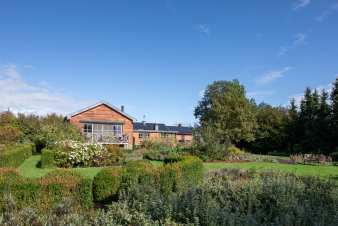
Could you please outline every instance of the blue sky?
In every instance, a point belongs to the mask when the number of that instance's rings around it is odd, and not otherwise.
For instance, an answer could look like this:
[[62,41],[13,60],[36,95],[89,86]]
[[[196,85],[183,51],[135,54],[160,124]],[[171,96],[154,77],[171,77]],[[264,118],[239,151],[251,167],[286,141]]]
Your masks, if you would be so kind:
[[286,105],[291,96],[299,98],[306,86],[329,89],[329,85],[338,74],[338,0],[309,0],[249,1],[245,0],[183,1],[179,0],[111,1],[31,1],[1,0],[0,6],[0,110],[10,108],[15,111],[44,114],[49,112],[68,113],[101,100],[105,100],[117,106],[125,105],[127,112],[142,121],[144,114],[147,121],[163,122],[172,124],[180,122],[187,123],[194,123],[193,111],[206,85],[216,80],[226,80],[239,79],[246,87],[249,97],[275,105]]

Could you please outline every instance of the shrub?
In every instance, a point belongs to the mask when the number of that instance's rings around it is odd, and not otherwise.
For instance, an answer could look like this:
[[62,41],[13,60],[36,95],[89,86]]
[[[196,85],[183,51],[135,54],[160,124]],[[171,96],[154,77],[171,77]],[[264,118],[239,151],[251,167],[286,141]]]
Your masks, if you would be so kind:
[[21,131],[18,128],[8,125],[4,126],[0,126],[0,143],[5,144],[9,144],[17,142],[22,135]]
[[125,159],[125,155],[123,151],[118,147],[113,146],[109,145],[107,147],[101,144],[92,144],[82,143],[71,141],[65,141],[63,142],[59,142],[57,146],[54,148],[55,152],[55,159],[56,165],[64,168],[71,167],[87,167],[110,166],[122,163]]
[[157,161],[163,161],[165,157],[165,153],[164,155],[163,152],[152,150],[150,151],[149,151],[145,153],[144,152],[143,158],[148,160]]
[[128,162],[124,168],[125,170],[123,174],[122,180],[124,189],[125,188],[129,188],[137,184],[146,184],[151,186],[155,186],[157,185],[158,177],[158,169],[148,161],[143,160],[139,160],[139,161]]
[[14,167],[14,168],[19,166],[28,158],[32,155],[32,151],[34,146],[31,144],[27,144],[23,145],[18,145],[10,147],[7,150],[0,153],[0,167]]
[[111,166],[123,163],[125,160],[126,159],[125,150],[123,150],[119,147],[115,145],[107,145],[105,150],[104,150],[100,156],[97,156],[97,158],[95,158],[95,162],[96,166]]
[[122,169],[120,168],[107,168],[102,170],[94,177],[93,184],[93,192],[94,200],[97,202],[102,202],[106,203],[109,201],[116,200],[118,195],[119,187],[120,189],[121,183]]
[[182,158],[180,154],[176,153],[168,153],[167,157],[166,155],[164,159],[165,160],[163,160],[165,164],[178,162],[182,160]]
[[178,164],[166,164],[161,168],[160,173],[159,182],[160,180],[160,189],[162,193],[166,196],[167,196],[173,192],[177,192],[179,190],[182,180],[181,169]]
[[42,150],[41,155],[41,168],[51,168],[55,167],[55,162],[54,157],[55,159],[55,154],[54,154],[55,152],[51,150],[45,148],[45,149]]
[[330,155],[332,159],[333,160],[331,161],[338,162],[338,152],[332,152]]
[[182,158],[182,161],[177,162],[176,164],[181,168],[183,185],[182,183],[182,185],[184,189],[188,188],[191,186],[195,186],[199,184],[203,181],[204,172],[203,163],[199,158],[191,156],[187,156]]
[[17,204],[19,208],[30,207],[34,207],[42,211],[48,210],[63,199],[68,198],[72,199],[77,206],[87,208],[92,207],[92,184],[90,180],[83,178],[74,172],[62,170],[58,170],[50,173],[40,179],[30,179],[24,178],[11,171],[2,174],[0,182],[0,205],[2,206],[5,195],[6,194],[10,193]]

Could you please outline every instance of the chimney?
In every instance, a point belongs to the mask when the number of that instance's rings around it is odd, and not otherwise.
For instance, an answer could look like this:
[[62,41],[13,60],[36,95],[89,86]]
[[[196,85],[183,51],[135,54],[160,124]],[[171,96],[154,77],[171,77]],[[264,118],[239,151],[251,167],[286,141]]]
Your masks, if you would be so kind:
[[121,112],[124,112],[125,108],[123,104],[121,107]]
[[155,124],[155,130],[158,131],[159,129],[159,125],[157,124]]
[[178,123],[178,127],[182,127],[182,124],[180,123]]

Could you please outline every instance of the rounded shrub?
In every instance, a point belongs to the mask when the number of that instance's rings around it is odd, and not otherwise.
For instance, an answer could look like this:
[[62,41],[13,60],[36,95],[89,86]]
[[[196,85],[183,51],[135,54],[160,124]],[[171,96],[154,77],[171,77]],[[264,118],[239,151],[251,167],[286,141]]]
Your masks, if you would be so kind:
[[139,184],[151,185],[156,186],[158,181],[158,171],[157,167],[153,165],[150,161],[142,160],[138,161],[135,161],[129,162],[124,166],[125,170],[123,174],[123,185],[126,187],[130,187],[134,185]]
[[122,168],[107,168],[106,169],[102,169],[94,178],[93,183],[93,191],[94,201],[98,202],[102,202],[106,203],[113,200],[117,199],[119,189],[121,185]]

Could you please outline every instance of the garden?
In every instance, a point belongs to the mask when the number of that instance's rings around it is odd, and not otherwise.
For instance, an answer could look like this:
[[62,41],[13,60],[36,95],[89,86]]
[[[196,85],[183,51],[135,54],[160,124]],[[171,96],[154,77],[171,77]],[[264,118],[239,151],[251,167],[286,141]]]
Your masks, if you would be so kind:
[[[335,101],[326,106],[322,101],[320,106],[330,109],[325,122],[318,119],[323,116],[321,111],[311,111],[314,116],[307,117],[318,94],[307,91],[299,111],[291,106],[287,109],[256,104],[245,97],[245,89],[236,81],[218,81],[207,87],[205,95],[194,112],[199,123],[194,130],[194,142],[189,145],[183,145],[166,139],[146,140],[142,145],[132,150],[124,150],[112,145],[108,145],[85,143],[80,132],[61,116],[55,115],[42,116],[18,114],[7,112],[0,113],[0,225],[177,225],[245,225],[251,226],[260,225],[329,226],[338,225],[338,173],[334,117]],[[320,132],[325,129],[325,136]],[[312,138],[316,143],[310,142]]]

